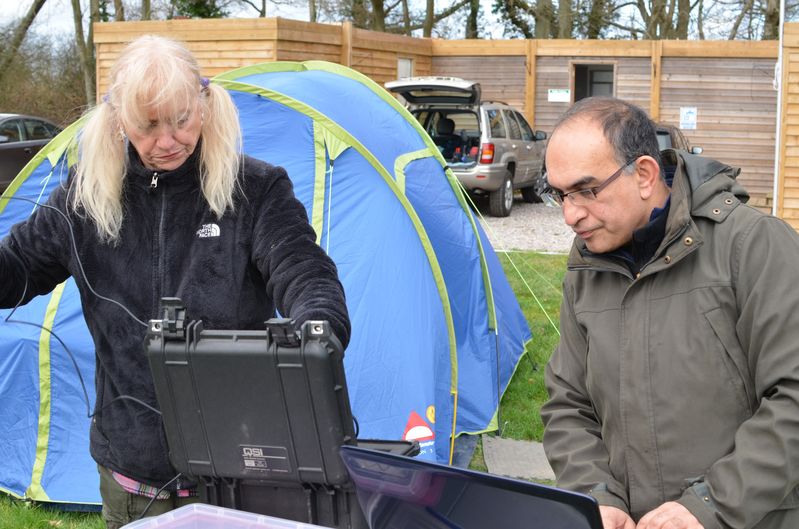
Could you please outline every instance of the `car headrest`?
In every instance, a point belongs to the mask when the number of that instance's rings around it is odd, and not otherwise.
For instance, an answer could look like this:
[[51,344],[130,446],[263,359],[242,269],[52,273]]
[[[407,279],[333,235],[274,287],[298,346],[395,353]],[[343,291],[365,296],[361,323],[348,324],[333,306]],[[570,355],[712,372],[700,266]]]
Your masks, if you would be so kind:
[[443,118],[438,121],[437,126],[437,133],[440,135],[450,135],[453,133],[455,125],[453,120],[448,118]]

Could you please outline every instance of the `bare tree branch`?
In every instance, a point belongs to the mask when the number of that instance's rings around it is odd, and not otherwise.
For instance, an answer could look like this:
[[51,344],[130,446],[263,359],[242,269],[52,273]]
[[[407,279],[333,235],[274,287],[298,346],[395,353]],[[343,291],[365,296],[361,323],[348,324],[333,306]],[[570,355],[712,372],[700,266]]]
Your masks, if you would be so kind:
[[752,8],[754,0],[746,0],[741,10],[738,14],[734,22],[728,38],[730,40],[734,40],[736,37],[741,24],[744,18],[747,14]]
[[631,26],[627,26],[617,23],[613,21],[608,21],[608,25],[615,27],[622,30],[627,31],[633,34],[640,35],[644,34],[645,32],[639,28]]
[[43,6],[46,0],[34,0],[25,16],[15,30],[8,46],[0,55],[0,80],[4,76],[7,71],[9,66],[17,52],[36,16]]
[[122,0],[113,0],[115,15],[114,19],[118,22],[125,21],[124,5]]
[[[251,6],[254,10],[258,12],[258,17],[266,17],[266,0],[261,0],[261,6],[256,5],[253,1],[249,0],[239,0],[239,2]],[[309,0],[309,7],[312,3],[315,7],[314,0]],[[315,21],[314,19],[310,21]]]

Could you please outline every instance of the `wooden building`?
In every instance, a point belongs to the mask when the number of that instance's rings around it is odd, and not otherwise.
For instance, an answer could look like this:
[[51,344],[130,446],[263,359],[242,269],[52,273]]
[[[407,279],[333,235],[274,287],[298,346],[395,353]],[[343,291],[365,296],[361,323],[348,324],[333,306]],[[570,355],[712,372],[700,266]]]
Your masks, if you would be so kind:
[[[461,77],[481,82],[485,99],[505,101],[523,110],[535,127],[549,132],[557,118],[576,98],[605,92],[640,104],[656,120],[679,126],[683,118],[683,132],[692,144],[702,146],[706,155],[742,168],[740,180],[753,196],[752,204],[770,211],[774,187],[775,145],[778,94],[773,85],[778,42],[704,41],[446,40],[412,38],[357,29],[350,24],[332,25],[275,19],[219,19],[100,23],[93,26],[97,53],[98,95],[106,91],[107,71],[126,42],[144,33],[158,33],[182,40],[195,52],[207,76],[212,76],[233,68],[264,61],[321,59],[341,63],[362,72],[381,84],[401,76],[435,75]],[[794,180],[786,179],[796,194],[780,207],[786,216],[795,215],[799,223],[799,89],[796,94],[796,130],[785,128],[795,142],[784,151],[796,165]],[[796,70],[793,74],[799,80],[799,30],[794,30]]]
[[779,174],[776,186],[777,191],[776,214],[791,224],[795,229],[799,230],[799,23],[788,23],[784,27],[781,76],[782,96],[781,101]]

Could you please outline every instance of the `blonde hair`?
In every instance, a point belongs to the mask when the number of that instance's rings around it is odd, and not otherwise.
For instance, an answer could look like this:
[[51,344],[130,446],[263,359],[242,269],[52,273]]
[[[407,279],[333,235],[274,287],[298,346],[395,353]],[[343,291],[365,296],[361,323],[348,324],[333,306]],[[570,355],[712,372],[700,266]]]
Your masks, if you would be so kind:
[[110,88],[102,103],[90,111],[78,140],[80,149],[70,206],[75,212],[88,217],[93,221],[102,240],[117,240],[124,218],[122,191],[128,163],[123,127],[140,126],[148,122],[147,109],[156,109],[167,120],[175,120],[175,110],[183,110],[197,100],[203,121],[200,137],[200,176],[202,192],[210,208],[219,219],[232,205],[238,181],[241,146],[241,132],[236,107],[225,89],[201,79],[198,63],[189,50],[176,41],[162,37],[146,35],[135,39],[124,50],[110,71]]

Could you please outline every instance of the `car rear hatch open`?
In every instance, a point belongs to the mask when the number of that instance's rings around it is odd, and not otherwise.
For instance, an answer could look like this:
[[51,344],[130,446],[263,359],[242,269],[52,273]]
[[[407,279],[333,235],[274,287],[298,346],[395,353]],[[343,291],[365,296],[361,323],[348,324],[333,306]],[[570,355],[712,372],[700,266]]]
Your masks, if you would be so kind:
[[479,83],[452,77],[416,77],[412,78],[405,78],[385,83],[386,89],[402,96],[410,105],[434,105],[438,104],[453,105],[472,105],[479,104],[481,91]]

